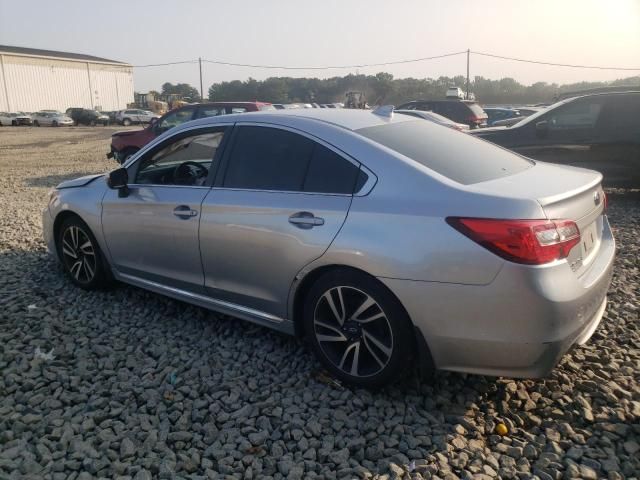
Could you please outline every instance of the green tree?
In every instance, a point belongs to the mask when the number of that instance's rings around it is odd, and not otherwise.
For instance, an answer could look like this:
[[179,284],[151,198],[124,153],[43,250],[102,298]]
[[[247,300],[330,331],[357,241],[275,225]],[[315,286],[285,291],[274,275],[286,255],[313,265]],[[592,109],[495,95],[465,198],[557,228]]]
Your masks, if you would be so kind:
[[162,95],[178,95],[182,99],[189,102],[193,102],[200,101],[200,95],[197,89],[186,83],[179,83],[175,85],[169,82],[167,82],[162,85]]

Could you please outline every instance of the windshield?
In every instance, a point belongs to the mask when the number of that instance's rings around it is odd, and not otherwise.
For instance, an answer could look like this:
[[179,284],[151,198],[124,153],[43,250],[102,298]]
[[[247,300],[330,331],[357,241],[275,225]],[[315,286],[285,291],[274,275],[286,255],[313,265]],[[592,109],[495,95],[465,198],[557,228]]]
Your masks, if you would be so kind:
[[419,121],[408,121],[358,129],[356,132],[415,161],[436,172],[456,182],[463,184],[471,184],[515,174],[531,167],[533,162],[494,145],[465,134],[421,120]]

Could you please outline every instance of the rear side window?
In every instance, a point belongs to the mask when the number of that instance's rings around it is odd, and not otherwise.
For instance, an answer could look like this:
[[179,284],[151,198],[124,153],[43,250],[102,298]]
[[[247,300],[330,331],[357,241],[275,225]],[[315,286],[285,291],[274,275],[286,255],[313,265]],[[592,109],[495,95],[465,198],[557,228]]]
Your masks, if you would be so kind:
[[454,181],[463,184],[472,184],[515,174],[531,167],[533,162],[487,142],[453,130],[440,127],[424,121],[406,121],[403,122],[364,128],[356,131],[362,135],[409,158]]
[[577,100],[560,107],[549,113],[548,120],[548,127],[553,130],[558,130],[578,128],[591,128],[595,126],[602,109],[603,99],[600,97]]
[[359,167],[322,145],[304,136],[284,130],[266,127],[244,126],[238,128],[223,185],[228,188],[234,188],[315,193],[344,194],[352,194],[357,183],[366,181],[366,174],[363,179],[359,174]]
[[283,130],[263,127],[245,126],[238,129],[224,182],[225,187],[232,188],[289,191],[301,191],[303,186],[307,168],[313,149],[313,142],[305,137]]
[[327,148],[319,144],[315,144],[304,185],[304,192],[330,193],[349,194],[353,193],[360,168]]
[[198,114],[198,118],[203,118],[216,116],[223,115],[226,113],[225,107],[201,107]]

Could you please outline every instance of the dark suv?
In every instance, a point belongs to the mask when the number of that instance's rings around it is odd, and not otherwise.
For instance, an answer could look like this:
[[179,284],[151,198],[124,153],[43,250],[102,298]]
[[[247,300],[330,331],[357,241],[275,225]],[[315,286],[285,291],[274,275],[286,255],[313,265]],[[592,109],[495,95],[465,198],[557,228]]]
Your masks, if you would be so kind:
[[636,92],[606,93],[576,97],[564,100],[528,117],[511,127],[499,127],[473,131],[474,135],[512,150],[525,156],[544,161],[582,167],[600,171],[604,177],[604,186],[640,188],[640,91]]
[[95,110],[80,108],[70,108],[66,110],[66,114],[74,121],[74,125],[89,125],[93,126],[99,124],[105,126],[109,124],[109,116]]
[[468,100],[418,100],[405,103],[394,108],[397,110],[411,110],[432,111],[458,123],[467,124],[471,129],[487,126],[488,115],[477,102]]
[[273,104],[262,102],[214,102],[210,103],[187,105],[168,112],[158,119],[153,119],[147,127],[141,130],[132,130],[117,132],[112,135],[111,151],[107,154],[107,158],[115,158],[118,162],[123,163],[133,154],[156,137],[173,127],[194,119],[237,113],[274,109]]

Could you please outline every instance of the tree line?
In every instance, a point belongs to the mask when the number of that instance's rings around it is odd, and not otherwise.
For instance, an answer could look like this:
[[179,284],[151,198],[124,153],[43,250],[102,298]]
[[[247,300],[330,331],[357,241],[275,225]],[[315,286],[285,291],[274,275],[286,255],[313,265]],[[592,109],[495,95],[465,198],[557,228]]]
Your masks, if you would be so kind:
[[[364,93],[369,104],[397,104],[416,99],[438,99],[443,98],[448,87],[454,85],[466,89],[466,78],[462,76],[417,79],[413,78],[394,79],[392,74],[381,72],[374,75],[352,74],[324,79],[312,78],[273,77],[262,80],[250,79],[243,81],[238,80],[215,83],[208,88],[208,101],[251,101],[256,100],[274,103],[323,103],[344,102],[346,92],[359,91]],[[479,102],[489,104],[527,104],[553,101],[554,97],[561,93],[608,86],[631,85],[640,86],[640,76],[630,77],[608,82],[582,82],[560,85],[555,83],[537,82],[531,85],[524,85],[511,78],[495,80],[477,76],[470,81],[469,91],[474,93]],[[179,94],[186,101],[201,101],[198,90],[186,83],[172,84],[168,82],[162,85],[162,94]]]

